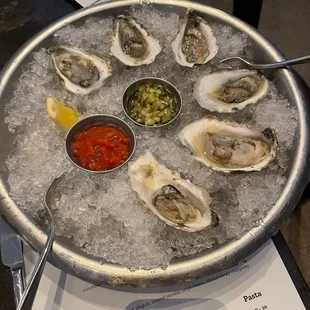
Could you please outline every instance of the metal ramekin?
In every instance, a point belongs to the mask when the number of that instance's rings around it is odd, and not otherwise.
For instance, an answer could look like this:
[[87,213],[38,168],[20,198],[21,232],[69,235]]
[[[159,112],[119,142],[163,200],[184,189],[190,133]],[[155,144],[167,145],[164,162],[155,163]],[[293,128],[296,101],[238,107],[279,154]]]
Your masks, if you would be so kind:
[[[93,115],[82,119],[72,126],[68,132],[66,136],[65,147],[67,155],[73,165],[87,172],[93,173],[100,174],[108,173],[116,170],[125,165],[130,159],[134,153],[136,145],[136,139],[134,133],[129,125],[125,122],[119,118],[111,115],[100,114],[96,115]],[[74,156],[72,147],[78,136],[82,132],[94,126],[106,126],[113,127],[123,132],[129,140],[129,155],[125,162],[114,168],[108,170],[98,171],[87,169],[81,166],[75,156]]]
[[[179,92],[174,85],[164,79],[152,77],[146,77],[148,78],[143,78],[136,81],[129,85],[124,92],[123,97],[123,102],[122,106],[124,112],[129,119],[137,125],[144,127],[151,128],[161,128],[166,126],[170,124],[176,120],[180,114],[182,109],[182,98]],[[157,85],[169,93],[173,98],[173,103],[175,111],[174,117],[169,121],[165,123],[158,125],[153,125],[149,126],[135,121],[130,114],[131,99],[134,93],[138,90],[141,85]]]

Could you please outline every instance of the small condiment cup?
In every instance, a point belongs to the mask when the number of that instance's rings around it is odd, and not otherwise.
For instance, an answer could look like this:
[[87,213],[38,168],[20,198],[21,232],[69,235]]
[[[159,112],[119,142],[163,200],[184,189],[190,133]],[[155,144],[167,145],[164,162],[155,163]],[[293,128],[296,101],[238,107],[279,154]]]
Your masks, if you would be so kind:
[[[73,125],[66,135],[65,147],[67,155],[73,165],[85,171],[98,174],[102,173],[102,174],[111,172],[116,170],[125,165],[130,159],[134,153],[136,145],[136,139],[133,131],[129,125],[124,121],[117,117],[109,115],[101,114],[93,115],[82,119]],[[107,170],[100,171],[96,171],[88,169],[81,167],[77,159],[73,153],[73,144],[76,140],[79,134],[95,126],[104,126],[113,127],[123,132],[129,140],[129,155],[125,162],[114,168]]]
[[[181,96],[179,92],[174,85],[164,79],[152,77],[146,77],[148,78],[143,78],[136,81],[129,85],[124,92],[123,97],[123,110],[127,117],[133,122],[137,125],[144,127],[153,128],[160,128],[166,126],[170,124],[176,120],[180,114],[182,107],[182,100]],[[138,90],[141,85],[156,85],[160,87],[167,92],[172,96],[175,113],[172,119],[167,122],[162,124],[149,126],[135,121],[131,116],[131,101],[133,96]]]

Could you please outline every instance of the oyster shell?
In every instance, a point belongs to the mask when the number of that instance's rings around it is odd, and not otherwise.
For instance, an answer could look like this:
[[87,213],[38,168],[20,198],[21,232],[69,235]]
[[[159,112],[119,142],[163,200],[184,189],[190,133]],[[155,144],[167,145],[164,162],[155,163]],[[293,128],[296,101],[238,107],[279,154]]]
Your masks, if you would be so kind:
[[254,71],[242,69],[240,70],[234,70],[210,73],[212,74],[202,76],[196,83],[194,89],[194,96],[200,106],[210,111],[225,112],[235,112],[244,108],[249,104],[254,104],[264,97],[268,91],[268,80],[263,76]]
[[139,158],[134,162],[129,164],[128,172],[132,189],[137,192],[148,208],[163,221],[169,225],[181,230],[191,232],[200,231],[217,223],[217,218],[210,208],[211,199],[208,192],[190,182],[189,180],[182,179],[180,175],[177,171],[171,171],[164,166],[157,162],[151,152],[147,151],[144,155]]
[[157,38],[148,33],[146,29],[139,23],[133,18],[121,15],[118,17],[113,35],[111,48],[110,50],[112,54],[122,62],[129,66],[137,66],[149,64],[154,61],[156,56],[161,52],[161,47],[159,42]]
[[223,172],[240,171],[258,171],[264,168],[274,160],[276,156],[277,146],[277,140],[274,131],[268,128],[261,132],[247,125],[229,122],[225,120],[221,121],[213,117],[206,117],[192,123],[185,127],[179,134],[179,138],[183,145],[187,146],[193,154],[195,158],[214,170]]
[[76,94],[82,95],[86,95],[100,88],[111,74],[111,68],[109,63],[94,55],[88,54],[85,52],[69,46],[60,46],[56,47],[53,47],[48,50],[51,55],[56,72],[61,79],[64,86],[70,91]]
[[214,58],[218,51],[217,41],[213,34],[211,27],[207,23],[207,22],[200,17],[189,12],[188,12],[184,19],[180,19],[179,26],[179,31],[175,38],[172,42],[171,46],[174,53],[174,57],[179,64],[183,66],[192,67],[196,65],[204,64],[213,58]]

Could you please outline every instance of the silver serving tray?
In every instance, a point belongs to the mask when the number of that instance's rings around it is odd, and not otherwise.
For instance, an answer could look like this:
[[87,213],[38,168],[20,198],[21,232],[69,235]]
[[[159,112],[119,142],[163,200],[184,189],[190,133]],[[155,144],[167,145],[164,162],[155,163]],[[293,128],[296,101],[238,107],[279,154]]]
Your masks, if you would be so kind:
[[[297,106],[299,117],[299,123],[291,156],[291,164],[287,174],[288,180],[277,202],[267,215],[261,225],[250,230],[237,240],[232,240],[217,247],[196,255],[172,261],[169,267],[165,270],[161,269],[130,271],[126,268],[112,263],[101,263],[94,257],[88,256],[65,241],[54,242],[53,249],[49,256],[48,260],[57,267],[71,274],[94,284],[101,285],[145,287],[157,287],[190,281],[214,273],[231,266],[247,256],[264,244],[269,238],[275,235],[283,221],[290,215],[297,203],[308,180],[308,173],[310,165],[309,157],[310,153],[309,142],[309,114],[306,94],[302,84],[294,73],[289,69],[282,69],[268,73],[270,78],[274,79],[280,92],[293,104]],[[90,16],[104,17],[120,13],[133,4],[138,4],[140,0],[127,0],[125,1],[108,1],[102,4],[78,11],[63,18],[46,28],[25,44],[11,59],[2,71],[0,83],[0,162],[2,171],[0,185],[0,211],[19,232],[27,243],[31,245],[37,251],[41,250],[47,237],[45,233],[30,219],[23,213],[9,197],[6,181],[8,172],[4,164],[6,158],[12,150],[13,135],[8,132],[7,126],[4,122],[5,115],[4,110],[5,103],[12,97],[15,86],[21,74],[23,65],[31,59],[31,53],[42,47],[49,47],[52,41],[51,36],[55,31],[68,24],[80,25]],[[177,13],[183,16],[189,6],[209,20],[225,24],[244,32],[253,40],[254,52],[254,60],[259,63],[280,61],[285,59],[279,50],[254,29],[236,18],[216,9],[192,2],[171,0],[152,0],[151,2],[160,10]]]

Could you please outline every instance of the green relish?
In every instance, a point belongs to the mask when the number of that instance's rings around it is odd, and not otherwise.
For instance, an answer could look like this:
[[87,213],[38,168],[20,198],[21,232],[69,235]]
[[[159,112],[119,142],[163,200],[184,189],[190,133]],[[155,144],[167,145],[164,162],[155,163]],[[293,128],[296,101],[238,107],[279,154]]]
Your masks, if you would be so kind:
[[144,125],[149,126],[154,126],[164,124],[170,121],[175,115],[175,111],[173,103],[173,99],[171,95],[161,87],[157,85],[142,85],[133,95],[130,104],[130,116],[137,122]]

